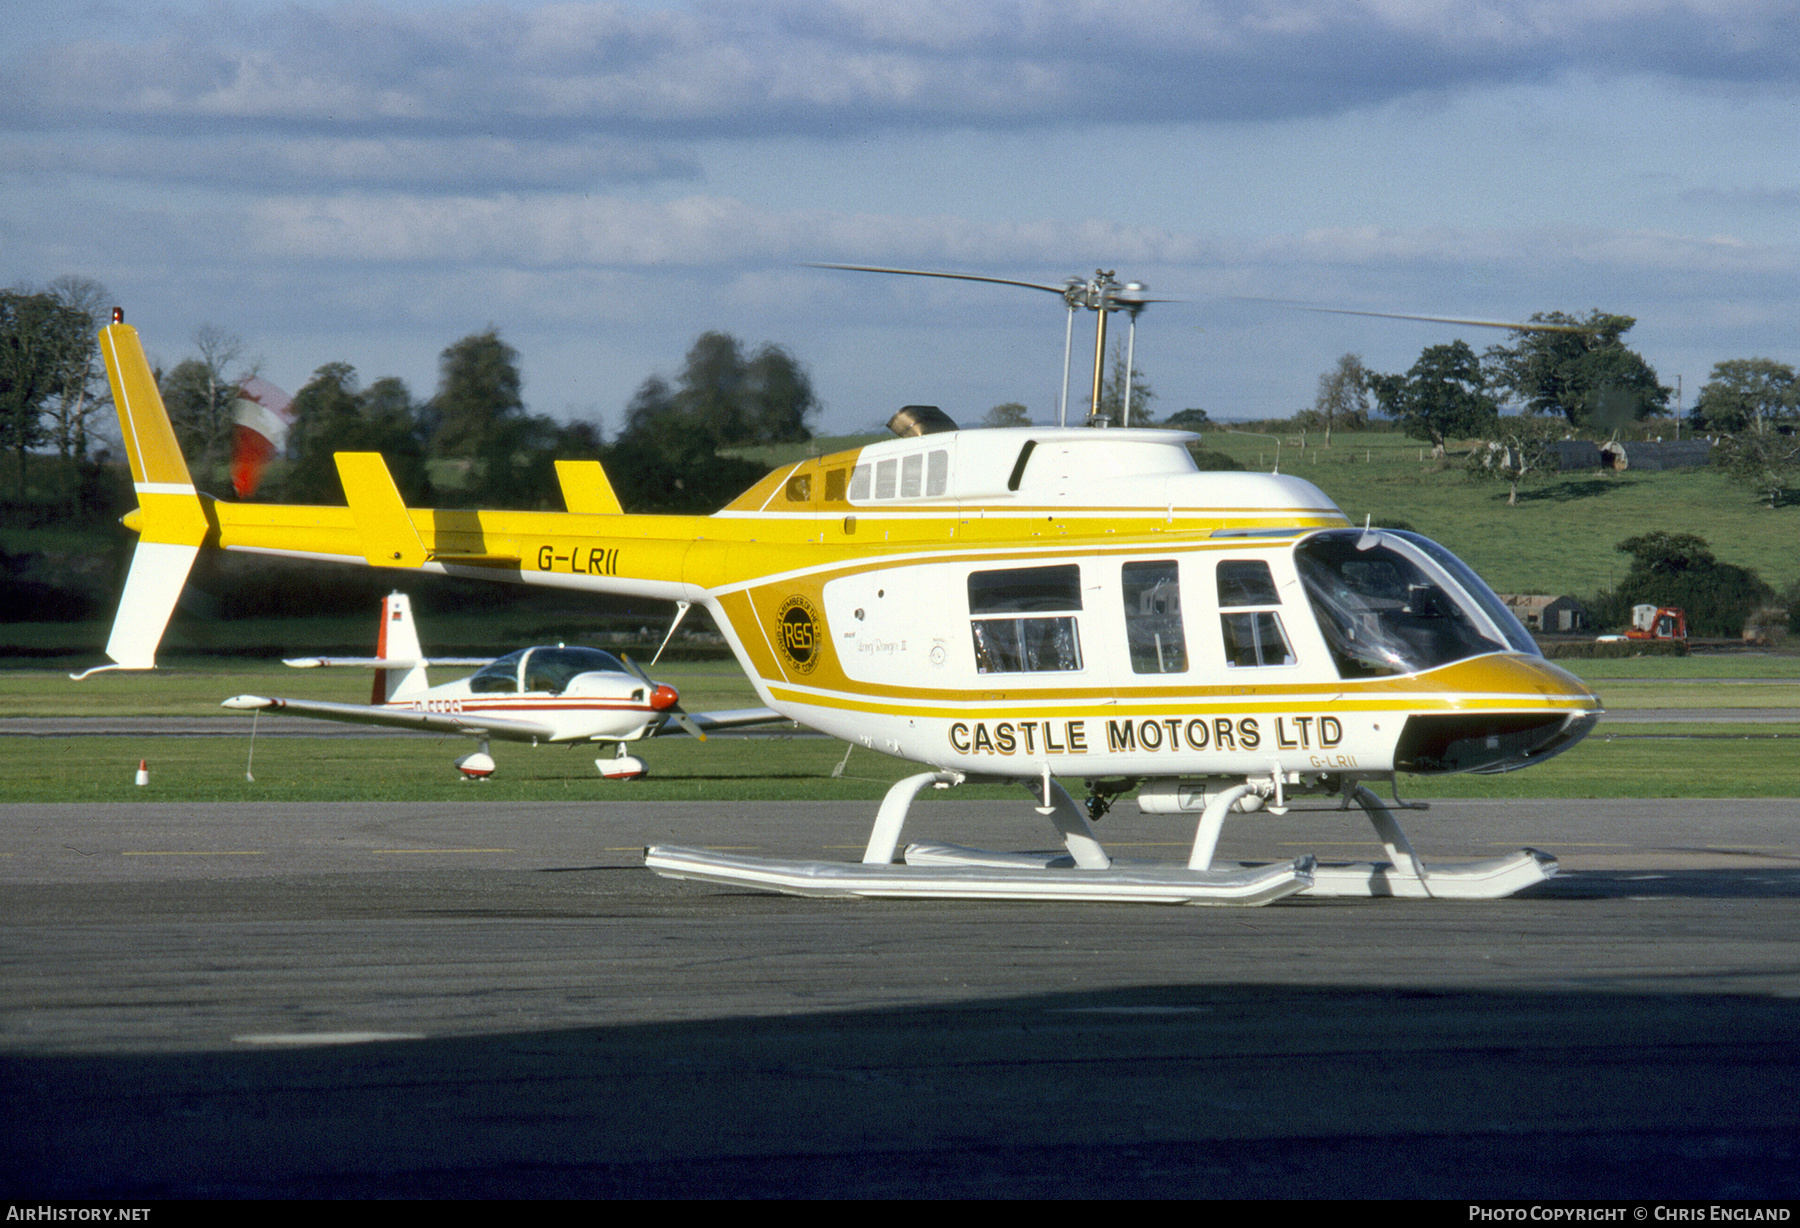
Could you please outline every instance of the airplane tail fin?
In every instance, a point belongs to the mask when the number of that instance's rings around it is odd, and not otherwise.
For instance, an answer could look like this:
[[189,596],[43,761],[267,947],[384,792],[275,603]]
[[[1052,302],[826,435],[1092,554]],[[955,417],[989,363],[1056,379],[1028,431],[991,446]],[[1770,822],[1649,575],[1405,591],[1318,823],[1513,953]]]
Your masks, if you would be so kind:
[[113,323],[101,330],[99,337],[140,508],[126,517],[126,524],[140,533],[106,651],[114,664],[94,669],[154,669],[157,648],[199,550],[210,530],[205,501],[195,488],[135,329],[122,323],[122,313],[115,309]]
[[394,591],[384,600],[376,650],[376,658],[408,661],[407,668],[379,668],[375,671],[371,699],[371,704],[378,705],[428,689],[429,685],[421,647],[408,596]]

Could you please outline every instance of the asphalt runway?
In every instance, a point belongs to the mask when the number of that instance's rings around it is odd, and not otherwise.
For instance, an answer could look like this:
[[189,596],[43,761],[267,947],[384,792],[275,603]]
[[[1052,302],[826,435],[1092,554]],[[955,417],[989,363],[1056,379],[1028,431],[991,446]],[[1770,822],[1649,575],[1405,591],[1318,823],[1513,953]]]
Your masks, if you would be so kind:
[[[815,901],[659,880],[637,864],[646,843],[706,844],[765,854],[857,859],[873,804],[641,803],[599,784],[592,804],[0,805],[0,1190],[9,1200],[269,1196],[1195,1196],[1702,1199],[1792,1198],[1800,1188],[1800,803],[1789,801],[1442,802],[1402,818],[1426,859],[1455,860],[1532,844],[1560,855],[1564,873],[1522,896],[1498,902],[1292,901],[1252,910],[1110,905]],[[1366,857],[1366,825],[1331,812],[1233,820],[1223,855]],[[907,835],[1008,848],[1045,846],[1030,804],[962,803],[953,792],[921,801]],[[1192,828],[1120,805],[1099,830],[1118,855],[1180,859]]]

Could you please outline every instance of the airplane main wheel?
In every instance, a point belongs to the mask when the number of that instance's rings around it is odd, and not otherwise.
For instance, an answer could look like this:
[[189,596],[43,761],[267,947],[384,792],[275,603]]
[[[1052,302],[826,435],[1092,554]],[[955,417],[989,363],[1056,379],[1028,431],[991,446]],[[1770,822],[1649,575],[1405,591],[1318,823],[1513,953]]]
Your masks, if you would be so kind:
[[647,775],[647,764],[635,756],[624,755],[614,758],[596,758],[595,765],[603,777],[610,780],[631,780],[640,779]]
[[455,765],[466,780],[483,780],[492,775],[497,766],[493,758],[485,752],[478,751],[455,760]]

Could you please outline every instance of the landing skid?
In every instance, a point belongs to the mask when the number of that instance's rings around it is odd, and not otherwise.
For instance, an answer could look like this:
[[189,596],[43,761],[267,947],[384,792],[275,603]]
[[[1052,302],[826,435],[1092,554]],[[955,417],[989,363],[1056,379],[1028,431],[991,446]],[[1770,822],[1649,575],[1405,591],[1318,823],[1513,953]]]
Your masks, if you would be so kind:
[[1554,876],[1560,867],[1554,856],[1529,847],[1505,856],[1464,863],[1427,866],[1415,851],[1387,805],[1367,787],[1358,786],[1351,797],[1368,817],[1387,854],[1386,862],[1335,864],[1318,866],[1310,896],[1463,899],[1501,899]]
[[892,786],[881,805],[862,864],[756,858],[673,846],[656,846],[646,850],[646,865],[663,877],[691,879],[808,896],[1086,901],[1247,906],[1262,905],[1302,890],[1310,884],[1313,858],[1225,870],[1150,864],[1116,865],[1095,837],[1085,814],[1061,786],[1046,779],[1039,811],[1049,817],[1063,838],[1066,854],[1006,854],[956,850],[969,856],[944,858],[945,845],[914,845],[907,848],[904,864],[894,864],[899,837],[912,802],[926,785],[949,787],[962,781],[960,774],[932,772],[906,778]]
[[878,812],[862,864],[760,858],[673,846],[654,846],[646,851],[646,866],[664,877],[696,880],[804,896],[1088,901],[1253,906],[1299,894],[1321,897],[1480,899],[1502,898],[1555,875],[1556,858],[1532,849],[1478,862],[1426,867],[1386,804],[1366,787],[1358,786],[1344,799],[1363,809],[1388,855],[1388,861],[1318,865],[1312,857],[1283,862],[1214,867],[1214,853],[1226,814],[1260,808],[1269,793],[1284,801],[1274,778],[1232,786],[1209,796],[1197,825],[1188,866],[1115,860],[1101,847],[1082,808],[1056,783],[1045,778],[1037,810],[1051,820],[1063,839],[1063,852],[1004,853],[938,843],[912,843],[895,865],[900,835],[912,803],[926,785],[946,788],[963,782],[960,774],[932,772],[908,777],[891,787]]
[[[1314,897],[1480,899],[1503,898],[1556,875],[1559,863],[1553,856],[1530,848],[1505,856],[1473,862],[1428,867],[1416,853],[1388,806],[1368,788],[1358,785],[1348,797],[1365,812],[1389,859],[1379,862],[1318,864],[1314,867],[1312,884],[1302,893]],[[1210,866],[1225,813],[1257,798],[1263,787],[1260,782],[1229,788],[1211,799],[1200,820],[1190,866]]]

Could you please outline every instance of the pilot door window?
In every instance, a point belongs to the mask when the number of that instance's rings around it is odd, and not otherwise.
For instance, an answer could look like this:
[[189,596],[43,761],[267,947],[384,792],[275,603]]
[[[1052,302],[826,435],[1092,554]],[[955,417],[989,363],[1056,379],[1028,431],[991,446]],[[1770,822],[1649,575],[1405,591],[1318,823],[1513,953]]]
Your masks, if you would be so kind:
[[1082,609],[1079,565],[972,572],[967,581],[976,667],[981,674],[1002,673],[1067,672],[1082,670],[1077,614]]
[[1178,569],[1175,560],[1126,562],[1122,566],[1121,581],[1129,656],[1134,673],[1185,673],[1188,667],[1184,633],[1181,615]]
[[1258,667],[1292,665],[1295,658],[1288,644],[1278,609],[1280,601],[1268,564],[1260,560],[1227,560],[1219,563],[1217,572],[1218,596],[1226,662],[1229,667]]

